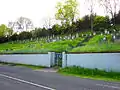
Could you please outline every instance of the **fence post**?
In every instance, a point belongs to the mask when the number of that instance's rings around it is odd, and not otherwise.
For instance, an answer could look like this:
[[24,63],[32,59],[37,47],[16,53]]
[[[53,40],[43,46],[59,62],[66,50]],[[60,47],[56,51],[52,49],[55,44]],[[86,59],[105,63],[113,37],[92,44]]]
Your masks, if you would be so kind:
[[48,52],[50,64],[50,68],[51,67],[55,64],[55,52]]
[[52,66],[56,65],[55,64],[55,52],[52,52]]
[[50,64],[49,67],[53,66],[52,65],[52,52],[48,52]]
[[68,67],[67,66],[67,54],[64,52],[62,52],[62,68]]

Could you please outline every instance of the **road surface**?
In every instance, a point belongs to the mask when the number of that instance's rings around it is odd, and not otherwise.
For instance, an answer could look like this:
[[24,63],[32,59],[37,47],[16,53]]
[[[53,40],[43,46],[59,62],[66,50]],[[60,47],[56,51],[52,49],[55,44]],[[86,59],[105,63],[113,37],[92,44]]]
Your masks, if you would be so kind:
[[120,90],[120,83],[114,82],[108,82],[96,80],[87,79],[83,79],[75,77],[69,76],[63,76],[57,73],[53,72],[36,71],[32,70],[28,68],[21,67],[5,66],[0,66],[0,90]]

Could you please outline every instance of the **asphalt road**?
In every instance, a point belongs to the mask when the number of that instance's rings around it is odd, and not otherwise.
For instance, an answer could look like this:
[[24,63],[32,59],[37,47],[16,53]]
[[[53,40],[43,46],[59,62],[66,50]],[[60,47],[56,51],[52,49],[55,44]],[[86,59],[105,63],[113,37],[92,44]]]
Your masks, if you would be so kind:
[[120,90],[120,83],[114,82],[108,82],[96,80],[87,79],[83,79],[75,77],[69,76],[63,76],[59,74],[54,72],[50,72],[36,71],[26,68],[20,67],[4,66],[0,66],[0,90]]

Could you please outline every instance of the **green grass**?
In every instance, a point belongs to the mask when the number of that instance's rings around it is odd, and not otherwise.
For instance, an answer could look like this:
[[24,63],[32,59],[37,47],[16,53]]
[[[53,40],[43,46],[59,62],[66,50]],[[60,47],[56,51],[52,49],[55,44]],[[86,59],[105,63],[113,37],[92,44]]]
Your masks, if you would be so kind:
[[119,81],[120,83],[120,72],[116,72],[110,71],[108,72],[104,70],[92,69],[84,68],[76,66],[72,66],[74,67],[68,67],[59,69],[59,71],[58,72],[64,75],[68,75],[72,76],[70,75],[84,78],[96,79],[97,80],[114,81]]
[[75,48],[70,52],[120,52],[120,44],[118,43],[110,43],[106,44],[108,43],[104,43],[102,44],[98,44],[88,45],[80,47]]
[[111,42],[111,36],[110,35],[106,35],[106,36],[108,39],[109,40],[105,41],[102,40],[104,36],[98,35],[95,36],[89,40],[90,41],[83,43],[87,45],[81,47],[77,47],[71,50],[71,52],[120,52],[120,42],[114,42],[116,43]]
[[[104,36],[102,36],[98,34],[98,35],[93,36],[95,37],[90,38],[90,40],[83,42],[81,41],[84,41],[85,37],[82,38],[80,37],[73,40],[63,40],[54,42],[50,42],[50,43],[45,42],[45,40],[38,40],[28,41],[28,40],[24,43],[23,41],[19,41],[11,42],[0,44],[0,53],[47,53],[51,51],[57,52],[61,52],[65,51],[70,52],[120,52],[120,42],[111,42],[111,37],[112,39],[111,35],[107,35],[105,36],[109,39],[106,41],[104,41],[102,40]],[[80,47],[78,44],[81,44],[79,43],[82,42]]]
[[0,65],[5,65],[16,66],[20,66],[30,68],[34,70],[38,69],[47,68],[44,66],[38,66],[25,64],[15,63],[2,62],[0,62]]
[[69,51],[73,48],[69,47],[71,46],[75,47],[79,42],[83,40],[83,38],[77,38],[73,40],[67,40],[54,42],[44,44],[44,46],[40,49],[49,49],[47,50],[52,51],[61,52],[67,50],[65,51]]
[[83,40],[83,38],[77,38],[73,40],[67,40],[52,42],[48,43],[39,41],[30,41],[23,44],[19,43],[21,42],[15,43],[14,42],[12,43],[9,42],[9,43],[0,44],[0,53],[46,53],[50,51],[61,52],[65,51],[69,51],[73,48],[70,47],[73,46],[73,47],[77,45],[79,42]]

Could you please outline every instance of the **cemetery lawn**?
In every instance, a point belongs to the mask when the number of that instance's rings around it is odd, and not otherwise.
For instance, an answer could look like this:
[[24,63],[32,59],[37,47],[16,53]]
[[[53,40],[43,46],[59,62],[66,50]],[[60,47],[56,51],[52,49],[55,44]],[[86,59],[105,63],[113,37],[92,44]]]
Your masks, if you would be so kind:
[[92,38],[87,42],[85,42],[86,45],[81,47],[77,47],[71,50],[73,51],[70,52],[120,52],[120,41],[118,41],[112,42],[111,39],[112,37],[109,35],[107,35],[108,39],[107,41],[102,41],[102,37],[103,39],[104,37],[105,36],[97,35]]
[[53,42],[49,42],[49,43],[44,40],[35,40],[29,41],[31,40],[21,41],[17,41],[11,42],[0,44],[0,52],[1,54],[8,53],[48,53],[50,51],[61,52],[65,51],[70,52],[91,52],[89,53],[94,52],[120,52],[120,42],[119,40],[117,41],[112,42],[111,39],[111,35],[109,35],[105,36],[109,39],[107,41],[103,41],[104,36],[100,35],[96,35],[88,38],[84,37],[79,37],[72,40],[61,40]]
[[102,45],[96,44],[92,45],[88,45],[81,47],[79,47],[72,49],[71,53],[72,52],[89,52],[87,53],[92,52],[120,52],[120,44],[118,43],[109,43],[107,44],[100,44]]

